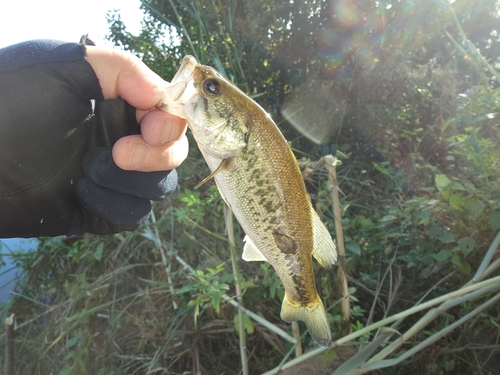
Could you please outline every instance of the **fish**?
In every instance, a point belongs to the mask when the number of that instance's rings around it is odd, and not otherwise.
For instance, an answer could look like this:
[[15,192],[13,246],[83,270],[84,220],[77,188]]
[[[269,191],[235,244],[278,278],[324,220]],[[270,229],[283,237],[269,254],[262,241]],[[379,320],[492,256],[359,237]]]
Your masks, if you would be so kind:
[[243,253],[242,258],[246,261],[268,261],[280,277],[285,291],[280,316],[285,322],[303,321],[314,341],[321,346],[327,347],[331,345],[331,331],[323,303],[316,289],[313,271],[312,256],[324,267],[330,267],[337,259],[336,246],[329,232],[312,206],[296,159],[287,141],[268,113],[258,104],[214,68],[199,64],[193,56],[186,56],[171,82],[166,85],[164,98],[158,108],[185,119],[211,172],[197,187],[213,178],[223,199],[231,209],[245,233]]

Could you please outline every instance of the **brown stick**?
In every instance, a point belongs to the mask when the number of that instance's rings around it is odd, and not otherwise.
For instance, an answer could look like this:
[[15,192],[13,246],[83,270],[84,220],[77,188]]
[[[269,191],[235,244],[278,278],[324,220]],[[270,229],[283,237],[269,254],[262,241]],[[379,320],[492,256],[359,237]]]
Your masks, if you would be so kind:
[[342,324],[342,328],[344,335],[351,333],[351,327],[349,322],[350,318],[350,302],[348,288],[344,241],[342,226],[342,218],[340,206],[339,189],[336,174],[336,167],[339,162],[340,161],[331,155],[326,155],[324,158],[329,174],[329,181],[331,188],[331,193],[333,204],[333,208],[336,232],[337,246],[340,266],[339,269],[339,275],[343,297],[341,304]]
[[[237,263],[235,247],[235,243],[233,219],[233,214],[231,208],[226,205],[225,208],[225,217],[228,239],[230,247],[232,266],[235,279],[235,284],[238,303],[243,306],[243,295],[241,286],[239,280],[240,271]],[[240,355],[243,375],[249,375],[248,357],[247,350],[246,333],[244,325],[244,314],[242,310],[238,308],[239,326],[239,333]]]
[[14,334],[14,313],[5,319],[5,326],[4,324],[6,339],[5,351],[4,370],[4,375],[14,375],[14,343],[15,339]]
[[293,336],[297,341],[297,343],[295,347],[295,352],[297,358],[303,354],[303,351],[301,343],[301,337],[298,322],[294,321],[293,323],[292,321],[292,328]]

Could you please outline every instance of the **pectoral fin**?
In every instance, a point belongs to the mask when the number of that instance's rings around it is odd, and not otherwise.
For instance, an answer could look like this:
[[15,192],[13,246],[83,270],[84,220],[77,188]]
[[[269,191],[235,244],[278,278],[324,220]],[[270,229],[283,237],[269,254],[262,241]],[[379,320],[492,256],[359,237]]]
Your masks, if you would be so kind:
[[223,159],[220,165],[208,176],[195,186],[195,189],[197,189],[211,179],[218,173],[229,168],[232,165],[233,157],[230,157]]
[[334,264],[337,259],[336,247],[332,239],[330,234],[325,226],[322,222],[315,210],[311,207],[311,213],[313,228],[313,250],[312,254],[322,267],[327,268]]
[[245,244],[244,246],[242,258],[246,261],[267,261],[267,260],[263,254],[259,251],[253,242],[247,234],[244,239]]

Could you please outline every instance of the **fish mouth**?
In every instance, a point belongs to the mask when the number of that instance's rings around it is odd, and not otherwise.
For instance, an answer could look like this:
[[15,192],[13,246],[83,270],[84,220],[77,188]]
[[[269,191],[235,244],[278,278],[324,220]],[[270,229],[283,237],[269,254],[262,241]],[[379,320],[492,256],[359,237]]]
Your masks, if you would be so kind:
[[163,100],[156,106],[160,109],[168,112],[182,118],[186,118],[183,109],[184,105],[196,96],[198,93],[193,84],[194,78],[193,73],[198,63],[196,59],[192,56],[188,55],[183,58],[181,65],[179,69],[170,83],[165,82]]

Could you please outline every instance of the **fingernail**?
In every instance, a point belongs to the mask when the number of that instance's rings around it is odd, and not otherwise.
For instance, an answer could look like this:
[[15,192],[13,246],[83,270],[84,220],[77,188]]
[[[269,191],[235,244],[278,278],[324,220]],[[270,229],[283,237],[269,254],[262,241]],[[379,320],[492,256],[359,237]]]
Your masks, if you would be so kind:
[[133,168],[138,167],[144,164],[148,161],[150,154],[150,147],[147,145],[140,143],[135,143],[129,157],[129,168]]
[[168,120],[164,120],[160,138],[161,144],[171,141],[175,131],[175,128],[173,122]]

